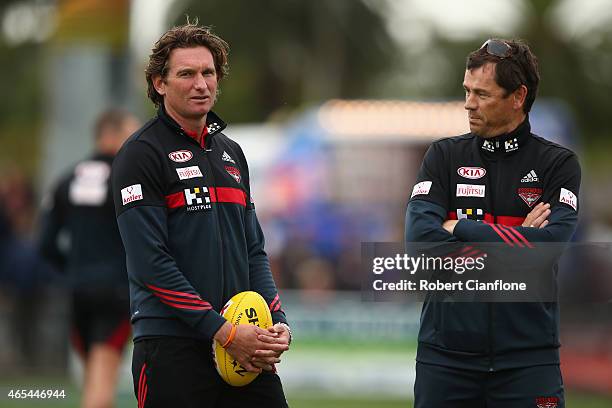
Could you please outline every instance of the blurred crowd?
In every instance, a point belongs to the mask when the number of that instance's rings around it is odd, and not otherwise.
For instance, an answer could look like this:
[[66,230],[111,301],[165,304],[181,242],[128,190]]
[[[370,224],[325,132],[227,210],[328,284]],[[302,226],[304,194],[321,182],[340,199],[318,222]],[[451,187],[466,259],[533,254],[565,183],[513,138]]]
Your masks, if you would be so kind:
[[37,204],[40,198],[35,193],[32,181],[16,164],[8,164],[0,168],[0,365],[18,370],[32,371],[43,365],[63,367],[66,362],[60,357],[55,356],[49,351],[56,346],[58,351],[66,348],[60,322],[47,320],[54,315],[62,315],[62,306],[64,302],[61,295],[61,283],[51,269],[42,259],[35,247],[35,228]]

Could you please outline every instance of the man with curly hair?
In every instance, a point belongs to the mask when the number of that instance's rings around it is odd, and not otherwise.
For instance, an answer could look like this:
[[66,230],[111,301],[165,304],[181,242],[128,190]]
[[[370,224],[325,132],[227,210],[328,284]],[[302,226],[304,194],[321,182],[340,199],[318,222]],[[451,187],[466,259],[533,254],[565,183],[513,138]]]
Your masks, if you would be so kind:
[[[157,116],[148,122],[127,141],[113,165],[113,188],[118,224],[126,251],[135,347],[132,366],[135,392],[140,407],[170,407],[287,406],[280,380],[275,369],[282,353],[288,350],[291,336],[264,249],[264,239],[251,197],[248,166],[241,147],[222,133],[226,125],[212,110],[217,98],[219,81],[227,74],[229,45],[208,28],[189,22],[163,34],[153,48],[146,71],[149,97],[158,108]],[[246,290],[257,291],[268,303],[275,325],[267,330],[251,325],[233,326],[220,315],[222,307],[235,294]],[[214,340],[219,342],[244,370],[260,373],[250,385],[237,388],[226,385],[216,371],[211,351]]]

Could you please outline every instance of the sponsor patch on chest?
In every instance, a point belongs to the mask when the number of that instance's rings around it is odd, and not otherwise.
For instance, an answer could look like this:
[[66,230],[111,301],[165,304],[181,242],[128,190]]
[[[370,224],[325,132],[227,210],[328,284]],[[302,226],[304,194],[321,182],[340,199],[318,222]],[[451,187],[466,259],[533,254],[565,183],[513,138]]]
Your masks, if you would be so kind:
[[180,180],[190,179],[192,178],[203,177],[203,175],[199,167],[200,166],[189,166],[191,167],[177,168],[176,167],[176,171],[178,175]]
[[71,203],[76,205],[93,206],[102,206],[106,200],[108,189],[108,179],[111,171],[110,167],[107,163],[100,161],[87,161],[81,163],[76,167],[73,180],[70,183],[68,196]]
[[564,188],[561,188],[560,193],[559,202],[564,203],[570,206],[576,211],[577,211],[577,196],[572,192],[571,191]]
[[486,171],[484,168],[478,167],[460,167],[457,171],[458,175],[464,178],[471,179],[479,179],[486,175]]
[[209,210],[212,208],[211,204],[211,200],[210,193],[208,187],[200,186],[202,187],[197,187],[188,189],[184,189],[184,193],[186,209],[187,212]]
[[415,185],[412,192],[411,197],[412,198],[417,195],[428,195],[432,185],[432,181],[423,181],[416,184]]
[[480,220],[484,219],[484,213],[483,209],[465,208],[461,208],[457,209],[457,219],[459,220],[463,219]]
[[191,151],[187,150],[178,150],[172,152],[168,154],[169,159],[175,162],[180,163],[188,161],[192,159],[193,158],[193,154]]
[[518,188],[518,194],[521,199],[527,204],[529,208],[532,208],[542,195],[542,188]]
[[461,184],[457,184],[456,195],[458,197],[485,197],[485,185]]

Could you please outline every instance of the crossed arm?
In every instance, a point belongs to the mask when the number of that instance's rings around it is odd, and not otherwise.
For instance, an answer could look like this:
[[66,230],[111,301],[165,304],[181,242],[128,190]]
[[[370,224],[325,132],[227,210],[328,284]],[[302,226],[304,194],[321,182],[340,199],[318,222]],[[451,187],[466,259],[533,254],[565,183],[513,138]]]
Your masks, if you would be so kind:
[[[551,215],[550,204],[546,203],[540,202],[527,216],[522,224],[522,227],[538,228],[542,228],[546,227],[549,223],[547,218]],[[453,235],[455,227],[460,220],[447,220],[441,225],[445,230]]]
[[442,206],[425,200],[413,200],[409,203],[406,216],[405,242],[504,242],[510,246],[532,246],[534,242],[568,242],[573,235],[577,222],[577,212],[570,208],[562,205],[556,205],[552,207],[547,203],[540,203],[528,214],[521,226],[508,226],[466,219],[456,220],[446,220],[447,212]]

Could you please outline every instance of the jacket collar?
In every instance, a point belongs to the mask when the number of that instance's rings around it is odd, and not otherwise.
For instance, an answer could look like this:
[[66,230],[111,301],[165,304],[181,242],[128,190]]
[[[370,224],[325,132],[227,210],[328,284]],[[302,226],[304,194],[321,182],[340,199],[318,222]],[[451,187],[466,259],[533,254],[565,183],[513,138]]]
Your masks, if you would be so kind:
[[[206,122],[207,125],[205,134],[208,136],[212,136],[219,133],[227,127],[227,124],[218,116],[213,112],[208,112]],[[192,138],[173,118],[168,115],[162,103],[158,109],[158,117],[172,129],[176,132],[187,137]]]
[[484,153],[499,156],[510,154],[522,148],[528,142],[531,135],[530,128],[529,118],[527,115],[525,119],[515,130],[492,138],[484,138],[477,136],[476,139],[480,148]]

